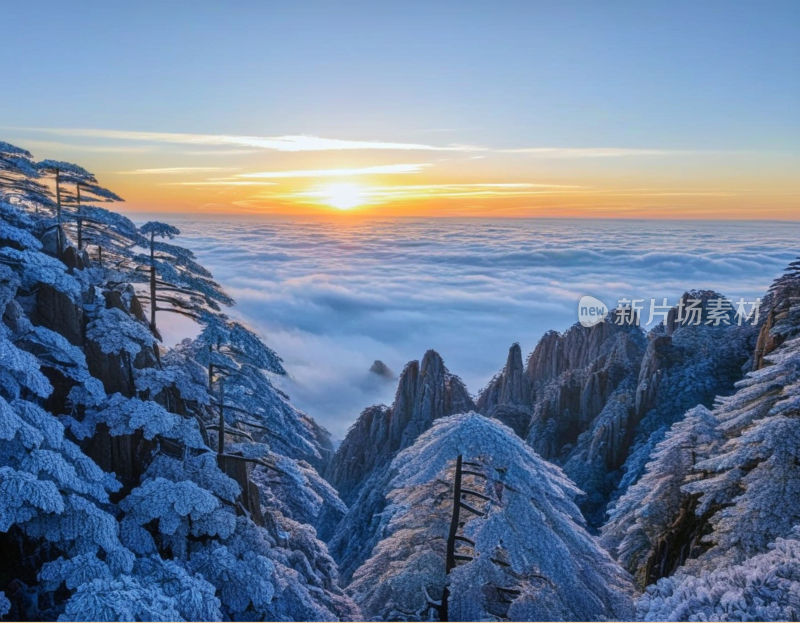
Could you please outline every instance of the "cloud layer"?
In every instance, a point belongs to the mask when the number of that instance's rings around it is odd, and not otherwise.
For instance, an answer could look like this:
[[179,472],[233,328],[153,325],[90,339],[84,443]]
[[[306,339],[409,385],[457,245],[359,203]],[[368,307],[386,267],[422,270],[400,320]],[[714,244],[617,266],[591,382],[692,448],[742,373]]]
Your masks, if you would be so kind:
[[475,394],[504,363],[508,347],[516,341],[529,353],[545,330],[563,330],[577,321],[577,301],[588,293],[613,306],[621,297],[674,300],[688,288],[712,288],[733,299],[762,297],[771,282],[795,255],[800,224],[602,221],[376,220],[364,222],[339,222],[266,220],[180,221],[182,243],[192,248],[240,303],[234,310],[261,331],[267,341],[284,358],[291,377],[285,384],[296,405],[310,413],[340,438],[363,408],[378,401],[391,401],[396,384],[368,372],[377,358],[399,373],[407,361],[420,358],[429,347],[440,351],[451,371],[461,376]]
[[240,174],[236,177],[245,178],[286,178],[309,177],[315,178],[330,177],[345,177],[365,175],[388,174],[401,174],[418,173],[431,164],[428,163],[419,163],[415,164],[402,164],[380,165],[356,168],[334,169],[296,170],[256,172]]
[[427,144],[384,141],[375,140],[369,141],[327,138],[308,135],[256,136],[214,134],[202,134],[151,132],[81,128],[22,128],[4,127],[8,129],[67,137],[155,143],[160,143],[218,147],[223,146],[231,146],[288,152],[356,150],[429,151],[483,151],[480,147],[455,144],[444,146],[436,146]]
[[711,153],[707,151],[653,148],[593,147],[555,147],[541,146],[499,149],[459,143],[445,145],[377,140],[354,140],[322,137],[310,135],[253,136],[243,135],[174,133],[85,128],[21,127],[5,126],[1,129],[81,139],[185,145],[216,148],[223,147],[237,147],[258,150],[262,149],[284,152],[307,152],[352,150],[416,151],[459,152],[480,152],[495,151],[512,154],[526,154],[540,157],[559,158],[607,158],[653,156],[681,156]]

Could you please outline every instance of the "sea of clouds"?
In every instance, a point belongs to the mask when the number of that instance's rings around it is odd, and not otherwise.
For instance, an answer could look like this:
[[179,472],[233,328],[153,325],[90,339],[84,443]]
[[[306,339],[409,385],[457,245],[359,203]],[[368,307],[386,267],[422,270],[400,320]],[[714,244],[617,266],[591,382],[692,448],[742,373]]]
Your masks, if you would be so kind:
[[613,307],[622,297],[646,299],[644,322],[651,297],[673,303],[688,289],[713,289],[734,300],[761,297],[799,251],[800,223],[547,220],[442,220],[303,221],[230,219],[174,220],[183,232],[178,242],[191,248],[239,303],[232,313],[252,325],[283,358],[290,378],[278,381],[298,407],[308,412],[340,439],[363,408],[378,402],[391,403],[397,382],[369,372],[374,360],[384,361],[396,378],[408,361],[421,358],[427,349],[436,349],[475,395],[504,364],[509,346],[518,341],[527,354],[547,329],[564,330],[577,321],[577,302],[587,293]]

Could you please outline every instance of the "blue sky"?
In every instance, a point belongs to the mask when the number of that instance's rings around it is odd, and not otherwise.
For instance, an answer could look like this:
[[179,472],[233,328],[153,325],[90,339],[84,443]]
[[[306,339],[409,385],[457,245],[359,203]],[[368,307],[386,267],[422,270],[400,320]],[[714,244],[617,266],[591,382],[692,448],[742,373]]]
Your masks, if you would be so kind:
[[[643,183],[658,179],[676,186],[702,168],[706,188],[732,171],[752,171],[765,188],[788,185],[798,158],[800,131],[800,1],[624,2],[136,2],[4,3],[0,44],[0,118],[5,128],[80,128],[176,133],[276,136],[302,134],[345,139],[490,146],[494,149],[547,148],[624,148],[723,153],[729,156],[691,164],[684,173],[676,163],[645,162]],[[126,161],[124,148],[110,140],[93,146],[116,147],[107,153],[39,132],[3,130],[8,140],[29,141],[39,155],[66,142],[77,146],[69,155],[103,172],[134,166],[188,166],[160,156]],[[639,162],[617,160],[583,171],[591,179],[641,168]],[[485,173],[506,169],[529,172],[529,163],[485,162]],[[563,177],[556,167],[539,162],[533,174]],[[318,159],[303,169],[339,165]],[[461,176],[475,175],[468,167]]]

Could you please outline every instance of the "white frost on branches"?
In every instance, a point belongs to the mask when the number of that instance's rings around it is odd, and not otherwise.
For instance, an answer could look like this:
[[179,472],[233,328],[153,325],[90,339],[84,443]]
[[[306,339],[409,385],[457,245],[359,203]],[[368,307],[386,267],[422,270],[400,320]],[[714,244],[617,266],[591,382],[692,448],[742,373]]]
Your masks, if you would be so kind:
[[717,430],[717,420],[707,408],[699,405],[687,412],[683,419],[675,423],[662,441],[656,447],[643,477],[626,491],[609,514],[609,519],[602,529],[602,542],[606,548],[616,554],[617,560],[640,580],[648,559],[676,519],[688,494],[681,491],[681,487],[690,480],[697,480],[697,474],[692,471],[699,461],[706,458],[718,445],[720,434]]
[[637,620],[652,621],[797,621],[800,617],[800,540],[795,535],[787,539],[777,539],[768,552],[753,557],[740,564],[705,572],[698,576],[679,573],[667,578],[648,588],[637,604]]
[[[504,589],[515,591],[506,609],[511,620],[591,620],[599,618],[626,618],[631,615],[632,586],[627,575],[583,528],[583,520],[573,500],[580,493],[559,468],[543,460],[508,427],[473,412],[437,420],[432,428],[395,458],[390,469],[396,474],[387,493],[390,502],[378,530],[382,537],[370,557],[356,572],[349,589],[368,617],[415,619],[426,618],[428,597],[440,599],[445,584],[444,540],[448,532],[452,495],[453,463],[459,453],[465,460],[478,462],[488,479],[465,476],[464,485],[492,498],[482,507],[484,518],[462,509],[463,534],[476,544],[467,550],[474,560],[461,563],[450,573],[450,615],[453,620],[480,620],[499,615],[498,609],[504,607],[497,596]],[[475,507],[481,499],[466,498]]]
[[133,355],[138,354],[143,347],[151,347],[157,342],[145,325],[136,321],[120,309],[116,308],[100,308],[97,316],[87,327],[86,333],[87,338],[97,343],[102,351],[107,354],[116,353],[123,351]]

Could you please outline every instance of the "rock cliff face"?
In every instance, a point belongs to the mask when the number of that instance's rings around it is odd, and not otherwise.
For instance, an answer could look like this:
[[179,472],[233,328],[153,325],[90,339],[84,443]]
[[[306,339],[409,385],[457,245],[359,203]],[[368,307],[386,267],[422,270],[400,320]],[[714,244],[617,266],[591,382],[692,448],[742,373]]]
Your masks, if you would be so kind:
[[467,412],[475,407],[466,388],[459,378],[449,373],[440,355],[432,350],[428,350],[421,362],[413,361],[407,364],[400,377],[394,402],[391,407],[379,405],[366,408],[351,428],[332,460],[327,476],[345,502],[350,503],[356,497],[358,488],[372,471],[385,465],[399,451],[413,444],[417,437],[429,428],[436,419],[458,413]]
[[[590,530],[603,525],[607,506],[637,479],[652,450],[669,426],[697,403],[710,406],[716,395],[729,393],[748,365],[759,329],[732,323],[715,326],[707,324],[709,299],[720,296],[712,292],[690,291],[683,296],[684,307],[689,297],[702,299],[700,323],[695,325],[673,308],[662,323],[646,333],[637,325],[618,323],[614,312],[604,322],[589,329],[577,324],[564,333],[547,332],[524,364],[519,344],[511,345],[505,366],[477,397],[476,408],[482,415],[504,422],[540,456],[561,466],[566,474],[586,493],[578,501]],[[439,356],[429,351],[420,365],[412,361],[403,372],[393,406],[373,406],[362,413],[335,456],[327,476],[350,508],[327,544],[339,565],[343,582],[349,583],[357,569],[373,554],[382,537],[382,518],[388,506],[385,493],[392,483],[391,461],[444,416],[467,410],[471,402],[463,384],[447,372]]]
[[607,349],[606,343],[620,333],[639,333],[638,328],[627,323],[618,325],[612,313],[606,321],[589,328],[576,324],[563,334],[552,331],[545,333],[530,356],[526,366],[526,374],[535,386],[542,386],[557,378],[565,372],[588,367]]
[[524,434],[546,444],[536,449],[546,457],[553,458],[559,453],[551,447],[533,429],[550,428],[554,426],[560,430],[554,444],[559,448],[576,440],[582,428],[579,422],[551,422],[552,418],[568,412],[574,418],[589,421],[599,413],[616,386],[621,380],[619,365],[640,359],[644,341],[638,328],[609,321],[589,328],[576,324],[563,334],[551,331],[544,334],[523,368],[521,350],[517,344],[511,346],[505,367],[480,394],[476,405],[481,413],[492,416],[502,407],[514,407],[518,412],[527,411],[531,420],[525,428]]
[[753,370],[758,370],[764,367],[765,363],[765,357],[778,348],[785,340],[784,336],[776,334],[772,331],[775,326],[780,311],[775,309],[770,309],[758,335],[753,362]]
[[447,370],[440,355],[431,349],[426,353],[421,362],[413,361],[406,366],[400,378],[393,406],[376,405],[365,410],[352,427],[333,458],[327,477],[350,508],[329,542],[330,551],[339,564],[342,580],[347,583],[355,570],[370,554],[378,536],[377,529],[380,523],[380,514],[387,504],[384,495],[390,476],[387,470],[393,458],[402,450],[410,446],[440,418],[473,410],[475,405],[462,381]]
[[[712,331],[715,327],[707,325],[709,318],[709,301],[722,296],[712,291],[704,290],[683,293],[679,307],[674,307],[669,310],[666,321],[657,327],[650,333],[648,347],[644,354],[636,392],[636,416],[640,419],[656,406],[661,382],[665,371],[675,366],[686,365],[690,360],[697,361],[710,355],[707,337],[714,335],[718,338],[727,338],[728,334],[718,331]],[[687,310],[689,299],[700,300],[698,316],[692,316]],[[718,329],[735,329],[730,325],[720,325]],[[693,337],[691,342],[686,340],[687,334]],[[743,362],[738,363],[737,374]]]
[[36,325],[43,326],[62,335],[72,344],[80,346],[83,340],[83,327],[84,321],[82,308],[71,300],[69,296],[50,285],[42,285],[36,294],[36,304],[34,312],[30,316],[31,321]]
[[348,432],[346,437],[335,454],[326,475],[328,479],[338,490],[341,498],[347,502],[352,500],[353,493],[366,475],[382,462],[388,459],[391,454],[387,446],[390,436],[389,422],[393,409],[384,405],[373,405],[364,410]]
[[626,471],[630,481],[637,479],[640,466],[630,459],[633,450],[640,447],[643,453],[651,434],[662,435],[664,426],[698,403],[710,405],[715,395],[729,392],[753,350],[755,329],[736,325],[706,326],[708,301],[721,295],[707,291],[694,291],[683,294],[684,308],[689,298],[701,299],[700,325],[694,325],[685,312],[679,315],[678,306],[669,311],[666,319],[646,335],[637,325],[619,324],[613,312],[604,322],[587,329],[578,323],[562,334],[550,331],[542,337],[523,368],[520,348],[512,345],[505,368],[490,382],[477,398],[477,409],[486,416],[498,418],[517,432],[542,456],[563,466],[568,475],[587,493],[580,505],[592,527],[603,522],[605,508]]
[[542,348],[537,347],[528,362],[529,375],[541,369],[547,374],[551,371],[562,370],[556,377],[531,377],[532,384],[538,388],[532,408],[533,414],[527,440],[545,459],[561,460],[601,412],[618,386],[625,380],[638,375],[638,367],[644,348],[645,340],[639,328],[603,323],[588,329],[576,324],[562,336],[546,335],[542,341],[551,342]]
[[[581,463],[600,464],[604,471],[617,468],[625,459],[634,414],[632,397],[627,395],[635,385],[646,344],[645,336],[639,328],[628,324],[617,324],[612,314],[607,321],[589,328],[576,324],[563,334],[552,331],[544,334],[523,368],[520,348],[516,344],[511,347],[506,366],[481,393],[477,401],[477,409],[485,415],[500,419],[526,440],[544,458],[565,464],[576,454],[582,458],[571,461],[577,468]],[[572,473],[582,486],[580,474]]]
[[481,413],[499,420],[514,430],[520,437],[525,438],[529,426],[532,413],[530,407],[533,402],[532,385],[523,365],[521,350],[519,344],[515,343],[510,347],[506,364],[502,372],[494,377],[487,386],[480,394],[476,404],[477,410]]
[[766,366],[765,357],[777,349],[785,342],[798,334],[798,308],[797,303],[800,299],[800,260],[791,264],[788,272],[774,283],[761,305],[760,314],[762,318],[761,329],[759,333],[753,359],[753,370],[759,370]]
[[476,405],[480,409],[487,411],[497,405],[515,405],[526,406],[530,404],[532,399],[530,380],[526,373],[522,360],[521,348],[518,343],[514,343],[509,350],[507,361],[503,371],[494,378],[481,393]]

